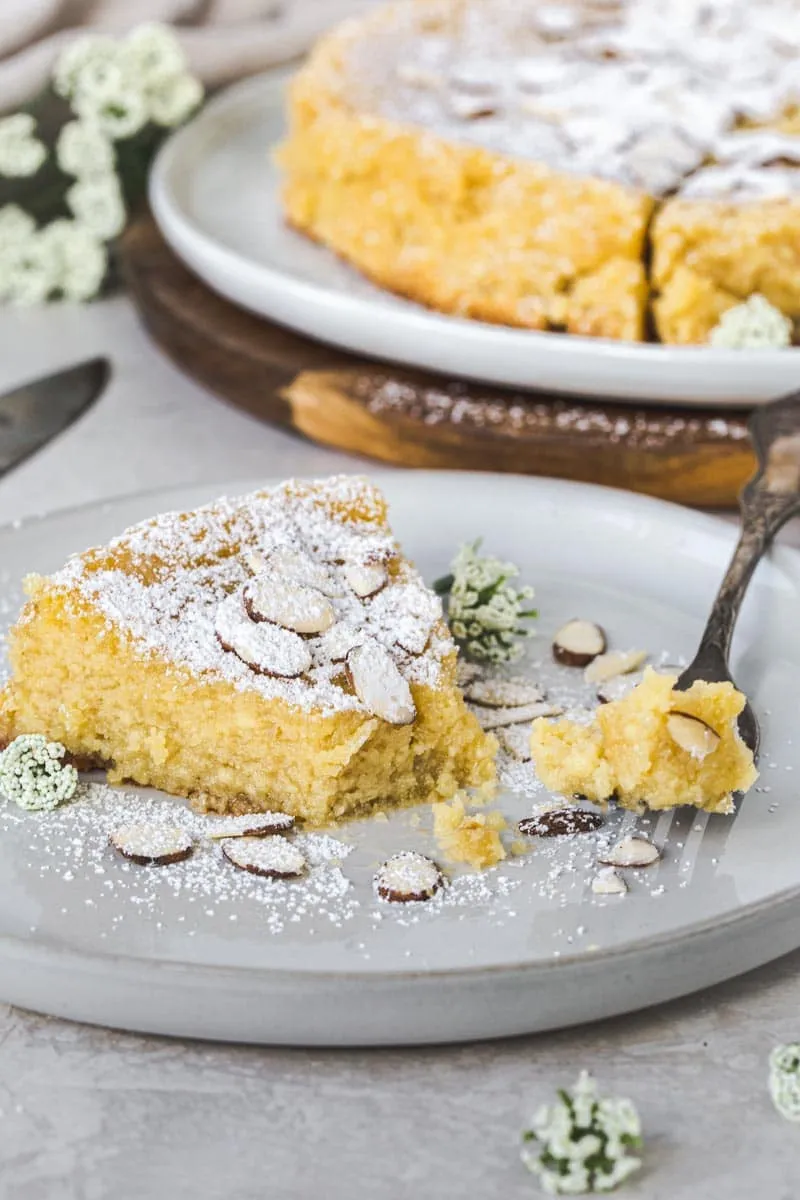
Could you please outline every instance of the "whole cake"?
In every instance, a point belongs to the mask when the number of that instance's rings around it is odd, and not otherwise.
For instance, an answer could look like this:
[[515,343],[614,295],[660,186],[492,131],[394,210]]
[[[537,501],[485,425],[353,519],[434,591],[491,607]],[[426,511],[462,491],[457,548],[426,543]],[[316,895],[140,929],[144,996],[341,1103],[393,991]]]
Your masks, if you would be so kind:
[[758,292],[790,318],[800,317],[800,67],[800,3],[796,0],[672,0],[565,0],[561,4],[518,0],[404,0],[341,26],[321,41],[292,84],[289,103],[290,131],[279,157],[285,173],[284,206],[292,225],[333,249],[381,285],[442,311],[521,327],[636,340],[652,335],[671,343],[704,343],[724,312]]
[[378,807],[451,797],[463,786],[486,787],[494,782],[494,739],[484,734],[455,684],[457,651],[442,617],[441,603],[402,554],[389,529],[383,495],[362,478],[338,477],[317,483],[296,482],[186,512],[168,513],[134,527],[107,545],[70,558],[61,572],[25,581],[29,599],[8,640],[13,676],[0,698],[0,739],[6,743],[21,734],[42,734],[76,756],[108,767],[111,781],[129,780],[195,799],[208,810],[252,812],[277,808],[316,824]]

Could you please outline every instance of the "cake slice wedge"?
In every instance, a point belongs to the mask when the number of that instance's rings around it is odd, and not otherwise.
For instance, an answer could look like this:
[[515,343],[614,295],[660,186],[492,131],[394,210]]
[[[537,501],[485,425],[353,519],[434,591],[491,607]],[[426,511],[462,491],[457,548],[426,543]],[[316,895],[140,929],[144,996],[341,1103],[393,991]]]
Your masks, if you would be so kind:
[[0,696],[0,738],[6,742],[23,733],[40,733],[61,743],[76,757],[104,764],[112,782],[131,781],[193,799],[200,807],[219,812],[282,810],[315,825],[384,807],[452,797],[461,787],[492,788],[495,745],[466,708],[455,680],[457,654],[437,599],[402,553],[388,526],[386,503],[379,490],[361,478],[337,477],[312,483],[293,481],[237,499],[223,499],[190,512],[172,512],[134,526],[106,546],[73,556],[57,574],[26,579],[27,604],[8,638],[12,677]]

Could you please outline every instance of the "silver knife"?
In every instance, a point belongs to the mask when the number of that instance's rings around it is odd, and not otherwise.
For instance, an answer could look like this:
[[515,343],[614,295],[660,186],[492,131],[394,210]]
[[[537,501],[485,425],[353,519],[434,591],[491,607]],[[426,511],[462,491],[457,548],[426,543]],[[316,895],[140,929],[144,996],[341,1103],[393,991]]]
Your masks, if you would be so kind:
[[111,364],[106,358],[96,358],[23,385],[0,396],[0,477],[38,450],[75,421],[103,392],[111,376]]

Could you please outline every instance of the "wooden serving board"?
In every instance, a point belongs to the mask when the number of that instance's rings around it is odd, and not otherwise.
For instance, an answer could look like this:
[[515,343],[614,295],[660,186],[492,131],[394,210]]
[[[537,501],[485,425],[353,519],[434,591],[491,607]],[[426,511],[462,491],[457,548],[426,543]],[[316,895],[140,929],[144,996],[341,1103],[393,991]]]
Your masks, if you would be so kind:
[[320,344],[239,309],[207,288],[172,254],[149,216],[132,225],[122,244],[122,266],[134,300],[151,335],[182,369],[225,399],[266,420],[292,428],[315,441],[367,457],[410,467],[469,469],[548,475],[626,488],[693,505],[730,507],[754,465],[746,427],[747,413],[719,410],[641,407],[504,390],[379,363]]

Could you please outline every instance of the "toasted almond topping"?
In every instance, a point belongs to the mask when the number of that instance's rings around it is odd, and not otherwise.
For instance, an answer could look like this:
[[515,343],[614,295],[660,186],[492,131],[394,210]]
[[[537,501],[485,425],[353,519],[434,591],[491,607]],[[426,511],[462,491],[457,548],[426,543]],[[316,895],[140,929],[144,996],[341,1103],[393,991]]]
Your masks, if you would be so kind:
[[261,877],[280,879],[297,877],[305,872],[306,860],[303,854],[287,839],[279,835],[269,837],[242,837],[223,841],[222,848],[223,854],[235,867]]
[[215,840],[244,837],[264,837],[288,831],[295,825],[295,818],[289,814],[281,812],[264,812],[217,819],[211,822],[206,832],[209,838]]
[[389,576],[386,568],[382,563],[372,564],[359,564],[355,563],[344,565],[343,574],[346,582],[357,597],[364,599],[369,598],[377,594],[387,584]]
[[573,667],[585,667],[606,650],[606,636],[602,628],[593,622],[577,618],[569,621],[556,633],[552,646],[553,655],[556,661],[563,665]]
[[641,868],[651,865],[661,857],[661,853],[657,847],[645,839],[633,836],[627,836],[617,843],[602,857],[598,858],[598,862],[607,866],[629,868]]
[[628,889],[624,880],[613,867],[606,867],[601,869],[593,879],[591,885],[592,892],[599,895],[618,895],[625,894]]
[[530,681],[523,678],[495,679],[488,678],[475,680],[465,687],[464,694],[468,701],[494,708],[520,707],[524,705],[540,703],[544,700],[544,694],[540,687]]
[[412,724],[416,716],[416,709],[410,688],[388,651],[373,640],[368,640],[348,653],[346,661],[346,671],[354,692],[370,713],[391,724],[400,725]]
[[424,901],[430,899],[445,884],[442,874],[436,863],[422,854],[411,851],[404,851],[394,855],[381,865],[375,876],[375,885],[378,896],[386,901],[400,903]]
[[600,705],[618,701],[625,698],[642,682],[643,672],[639,670],[628,674],[615,676],[601,684],[597,690],[597,698]]
[[222,648],[234,654],[257,673],[284,678],[292,678],[302,675],[312,665],[312,656],[307,644],[298,634],[266,622],[256,623],[249,618],[245,610],[241,593],[237,592],[225,599],[217,609],[215,626],[217,638]]
[[191,855],[193,847],[192,838],[181,827],[150,824],[129,824],[113,831],[110,836],[110,843],[119,854],[138,865],[149,866],[162,866],[181,862]]
[[510,708],[489,708],[473,706],[471,710],[476,716],[482,728],[487,731],[524,723],[529,723],[537,718],[562,715],[563,709],[547,702],[541,702]]
[[497,730],[497,738],[503,750],[519,762],[527,762],[531,760],[531,730],[529,724],[520,724],[506,727],[502,727]]
[[603,825],[603,818],[592,810],[564,806],[540,812],[531,817],[522,819],[518,825],[520,833],[528,836],[549,837],[594,832]]
[[319,650],[323,661],[344,662],[351,651],[364,642],[366,635],[353,624],[345,621],[339,621],[323,634],[313,644],[314,651]]
[[257,577],[245,586],[244,603],[247,613],[253,622],[268,622],[298,634],[310,635],[323,633],[335,623],[336,617],[330,601],[317,589],[290,579],[283,578],[271,571]]
[[679,710],[674,710],[667,716],[666,723],[668,732],[673,741],[682,749],[698,760],[704,760],[720,743],[720,735],[710,726],[700,718]]
[[584,676],[588,683],[598,684],[603,683],[617,676],[631,673],[638,670],[644,663],[648,657],[646,652],[632,650],[626,651],[610,652],[599,656],[587,666]]
[[316,589],[327,596],[341,596],[344,588],[336,581],[335,573],[324,564],[316,561],[305,551],[284,546],[273,549],[268,556],[262,570],[285,579],[294,581]]

